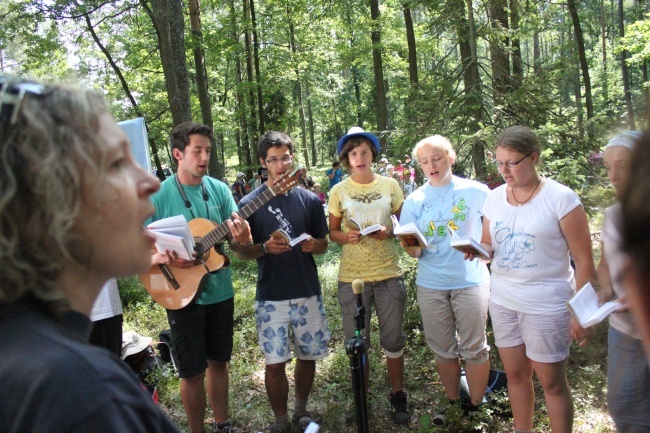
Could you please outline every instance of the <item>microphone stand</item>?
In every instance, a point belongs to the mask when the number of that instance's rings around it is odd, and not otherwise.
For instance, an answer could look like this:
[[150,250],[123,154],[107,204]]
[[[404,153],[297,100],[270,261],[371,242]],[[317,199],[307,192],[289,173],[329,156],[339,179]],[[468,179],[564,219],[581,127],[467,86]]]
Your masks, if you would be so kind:
[[[350,366],[352,378],[355,401],[355,407],[357,427],[358,433],[369,433],[368,422],[365,376],[365,365],[367,361],[367,356],[363,332],[365,325],[365,309],[362,302],[361,295],[363,291],[363,282],[360,280],[356,280],[352,283],[354,292],[357,296],[357,303],[354,317],[356,326],[355,336],[345,341],[345,346],[346,352],[350,359]],[[360,285],[360,291],[358,290]]]

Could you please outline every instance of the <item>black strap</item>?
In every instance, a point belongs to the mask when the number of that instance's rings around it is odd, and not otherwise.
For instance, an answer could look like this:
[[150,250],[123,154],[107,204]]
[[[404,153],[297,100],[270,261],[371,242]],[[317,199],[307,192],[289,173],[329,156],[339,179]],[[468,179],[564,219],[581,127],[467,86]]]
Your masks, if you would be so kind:
[[[183,201],[184,201],[185,206],[190,212],[192,218],[196,218],[192,210],[192,203],[188,198],[180,181],[178,178],[177,174],[174,174],[175,183]],[[202,193],[203,199],[205,204],[206,210],[207,219],[210,219],[209,209],[207,203],[209,199],[206,187],[201,180]]]

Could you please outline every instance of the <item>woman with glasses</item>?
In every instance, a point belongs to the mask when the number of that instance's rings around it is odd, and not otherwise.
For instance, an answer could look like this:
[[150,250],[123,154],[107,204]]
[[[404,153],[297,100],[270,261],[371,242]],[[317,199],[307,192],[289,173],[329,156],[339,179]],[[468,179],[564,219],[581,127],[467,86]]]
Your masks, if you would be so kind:
[[410,256],[418,259],[418,268],[416,280],[418,304],[421,312],[426,341],[435,354],[437,369],[449,403],[443,404],[432,420],[433,425],[440,427],[446,425],[447,412],[461,407],[460,397],[461,357],[464,361],[471,402],[463,403],[462,410],[472,418],[480,414],[479,406],[484,398],[490,368],[486,329],[490,288],[487,265],[479,261],[464,261],[462,253],[451,247],[449,230],[453,230],[462,236],[468,235],[477,240],[481,238],[482,224],[482,208],[489,191],[486,185],[452,175],[452,166],[456,159],[456,154],[449,140],[442,136],[436,135],[424,139],[417,143],[413,150],[413,159],[417,161],[428,181],[405,200],[400,219],[400,224],[414,223],[427,238],[428,245],[426,249],[405,248]]
[[48,86],[0,76],[0,245],[0,354],[0,432],[174,432],[178,431],[141,387],[127,366],[108,350],[87,344],[92,324],[88,316],[104,283],[112,277],[131,276],[150,267],[150,255],[155,239],[143,229],[143,223],[154,211],[148,197],[159,189],[159,181],[140,167],[131,154],[128,138],[111,116],[102,97],[87,90],[60,85]]
[[[492,255],[492,271],[489,310],[497,348],[508,378],[508,391],[517,432],[532,432],[534,402],[533,373],[537,375],[544,391],[551,428],[554,433],[571,432],[573,421],[573,403],[566,375],[566,365],[572,338],[582,346],[593,336],[593,328],[583,329],[571,316],[565,304],[575,291],[588,282],[596,280],[587,217],[578,197],[573,191],[553,180],[541,177],[536,168],[540,164],[541,148],[539,139],[529,127],[513,126],[504,130],[496,140],[495,162],[506,184],[491,191],[484,206],[483,232],[481,242]],[[570,254],[575,263],[575,273],[571,266]]]
[[[402,270],[399,264],[399,245],[392,236],[391,221],[392,213],[398,217],[404,200],[402,190],[395,179],[373,173],[372,166],[380,150],[379,138],[354,126],[339,140],[337,148],[341,162],[351,173],[350,177],[335,186],[330,192],[329,211],[330,239],[342,246],[338,278],[338,298],[341,308],[345,338],[355,337],[355,316],[356,298],[351,284],[356,278],[364,281],[363,303],[365,310],[365,336],[366,346],[370,345],[370,321],[373,305],[378,318],[380,330],[380,344],[386,356],[386,362],[391,389],[390,400],[393,421],[399,424],[406,424],[411,420],[407,408],[407,396],[403,390],[405,333],[403,327],[406,296]],[[353,218],[363,228],[377,224],[381,229],[367,235],[361,235],[359,227],[351,224]],[[366,363],[365,380],[367,386],[369,367]]]

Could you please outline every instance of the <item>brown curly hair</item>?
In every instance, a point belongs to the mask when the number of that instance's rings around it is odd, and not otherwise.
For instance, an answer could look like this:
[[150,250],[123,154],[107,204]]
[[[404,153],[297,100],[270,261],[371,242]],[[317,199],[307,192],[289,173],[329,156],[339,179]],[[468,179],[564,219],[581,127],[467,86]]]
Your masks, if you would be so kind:
[[[55,285],[65,266],[71,265],[88,270],[93,251],[89,243],[74,234],[81,203],[102,181],[105,150],[97,135],[100,116],[108,111],[103,97],[88,90],[69,85],[46,86],[39,94],[26,92],[21,101],[0,98],[0,306],[10,305],[24,298],[36,299],[50,306],[53,311],[61,311],[67,307],[65,296]],[[19,90],[26,83],[17,78],[0,77],[0,94]]]

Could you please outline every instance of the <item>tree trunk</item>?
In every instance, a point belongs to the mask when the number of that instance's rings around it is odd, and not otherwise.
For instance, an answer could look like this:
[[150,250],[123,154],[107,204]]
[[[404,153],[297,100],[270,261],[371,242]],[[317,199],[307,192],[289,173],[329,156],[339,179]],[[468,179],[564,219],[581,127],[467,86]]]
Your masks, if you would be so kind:
[[408,53],[409,75],[411,86],[416,87],[418,83],[418,68],[417,61],[416,42],[411,13],[411,11],[407,3],[403,3],[403,15],[404,15],[408,49]]
[[541,63],[541,54],[540,39],[540,35],[538,31],[535,31],[533,38],[533,56],[534,74],[541,74],[542,70]]
[[311,98],[310,90],[309,81],[305,80],[305,90],[307,101],[307,115],[309,123],[309,129],[310,145],[312,156],[311,166],[316,166],[318,163],[317,151],[315,141],[315,131]]
[[296,75],[295,92],[299,113],[299,118],[301,130],[301,140],[304,162],[305,167],[310,167],[309,160],[309,156],[307,148],[306,135],[306,123],[302,95],[301,72],[299,66],[298,52],[295,37],[295,30],[292,18],[291,12],[288,5],[286,11],[289,23],[290,37],[290,45],[293,56],[293,63],[296,65],[294,70]]
[[[266,132],[264,116],[264,104],[259,59],[259,38],[258,34],[254,0],[250,0],[250,8],[252,28],[253,38],[253,50],[254,56],[253,56],[255,71],[255,76],[257,87],[257,100],[259,119],[259,135],[262,136]],[[257,155],[256,145],[255,147],[255,154]]]
[[376,92],[377,134],[380,140],[382,148],[385,148],[388,140],[386,135],[388,123],[387,97],[384,82],[382,55],[380,16],[379,5],[379,0],[370,0],[372,25],[373,27],[371,34],[373,59],[373,64]]
[[[196,71],[197,91],[200,103],[202,122],[212,130],[214,130],[211,103],[209,95],[207,73],[205,65],[205,57],[204,53],[199,0],[189,0],[189,8],[193,50]],[[223,178],[223,171],[218,161],[219,152],[217,146],[217,141],[214,133],[211,139],[211,150],[209,164],[209,174],[213,177],[219,179]]]
[[[247,79],[249,84],[248,97],[248,108],[250,111],[251,130],[247,131],[246,135],[250,134],[252,135],[258,133],[257,120],[257,116],[255,100],[255,94],[253,89],[256,85],[253,74],[253,59],[251,33],[246,24],[244,35],[246,51],[246,67]],[[245,164],[248,168],[247,173],[249,179],[252,175],[252,168],[251,153],[250,149],[252,148],[253,158],[257,162],[259,158],[257,147],[253,135],[253,141],[246,142],[245,146],[247,147]],[[250,7],[250,0],[243,0],[243,4],[244,22],[247,23],[251,22]]]
[[[572,64],[571,71],[571,80],[573,87],[577,117],[578,135],[580,139],[584,139],[584,113],[582,101],[582,89],[580,79],[580,71],[578,65]],[[575,57],[575,44],[570,44],[571,48],[569,55],[571,57]],[[569,39],[572,39],[569,33]]]
[[[481,129],[480,123],[482,119],[483,105],[483,99],[481,95],[481,84],[478,65],[478,58],[476,47],[472,2],[472,0],[467,0],[466,8],[462,0],[453,2],[458,5],[458,10],[462,11],[458,18],[456,27],[459,43],[463,74],[464,92],[468,102],[468,106],[472,107],[467,127],[469,133],[473,134]],[[485,179],[487,172],[485,164],[485,145],[484,141],[480,139],[476,139],[472,145],[472,156],[475,173],[478,179]],[[461,13],[466,11],[466,16]]]
[[178,124],[192,120],[189,89],[188,71],[185,50],[183,6],[181,0],[151,0],[153,16],[158,33],[160,53],[172,118],[174,126]]
[[523,62],[521,56],[521,41],[519,35],[519,4],[518,0],[510,0],[510,17],[513,36],[511,41],[512,49],[512,90],[515,91],[520,87],[523,80]]
[[[635,122],[632,100],[629,75],[627,64],[627,50],[621,50],[620,56],[621,60],[622,77],[628,120],[628,127],[632,130],[636,129]],[[624,19],[623,0],[618,0],[618,13],[619,35],[621,39],[625,36],[624,26]]]
[[499,105],[504,105],[507,100],[504,96],[511,92],[510,79],[510,66],[508,56],[508,51],[509,39],[507,35],[509,26],[505,0],[490,0],[490,20],[492,31],[492,36],[490,39],[490,45],[492,76],[495,102]]
[[575,0],[567,0],[567,4],[572,20],[576,45],[578,52],[579,61],[582,74],[584,88],[585,104],[587,115],[587,134],[590,139],[593,138],[593,125],[590,123],[594,116],[593,107],[591,85],[587,60],[585,50],[584,38],[577,11]]
[[[250,161],[249,130],[246,112],[246,107],[244,103],[244,98],[242,94],[242,67],[239,54],[237,52],[235,64],[236,70],[235,74],[237,83],[235,92],[236,110],[241,132],[236,133],[237,146],[239,161],[245,160]],[[231,19],[232,35],[233,41],[238,41],[238,32],[236,20],[236,14],[234,4],[234,0],[230,0],[231,14]],[[259,164],[259,157],[254,163]]]
[[137,116],[145,119],[145,126],[147,133],[151,154],[154,160],[154,165],[156,168],[156,174],[162,182],[166,177],[161,164],[157,146],[155,140],[150,135],[150,129],[145,117],[134,98],[127,82],[121,71],[121,70],[112,57],[110,53],[103,44],[96,32],[88,14],[84,13],[84,18],[87,27],[95,43],[105,56],[111,67],[118,78],[124,91],[132,106]]

